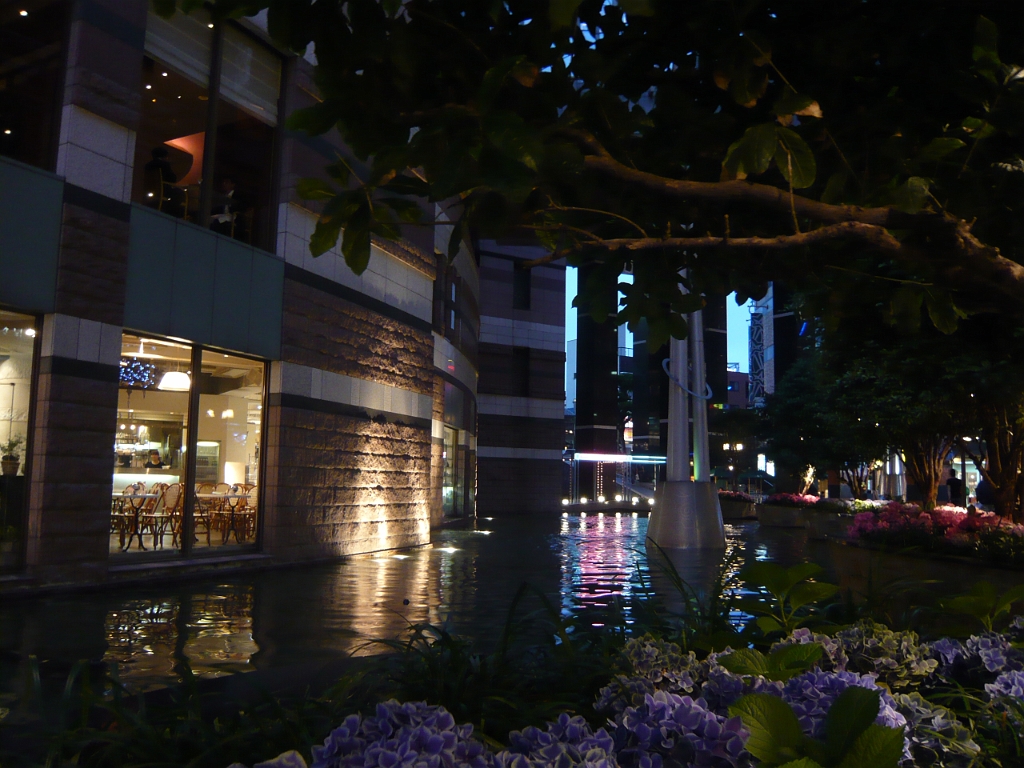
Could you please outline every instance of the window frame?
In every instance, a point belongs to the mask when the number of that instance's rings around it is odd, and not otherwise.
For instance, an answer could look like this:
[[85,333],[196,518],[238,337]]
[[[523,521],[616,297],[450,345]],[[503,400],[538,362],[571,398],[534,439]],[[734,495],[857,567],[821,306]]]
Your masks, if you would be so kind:
[[202,370],[203,352],[226,354],[263,364],[261,407],[261,420],[258,451],[259,455],[258,466],[256,532],[253,543],[231,545],[226,551],[227,556],[259,553],[263,551],[264,536],[263,532],[266,464],[265,437],[265,419],[269,404],[270,373],[271,361],[254,355],[129,328],[123,328],[121,333],[169,341],[191,348],[190,365],[193,372],[188,404],[188,421],[189,427],[185,455],[185,496],[182,508],[182,523],[181,544],[179,549],[164,557],[140,554],[136,552],[110,553],[110,557],[118,561],[145,562],[167,559],[189,559],[225,556],[224,548],[205,547],[194,548],[195,479],[200,410],[200,393],[196,385]]
[[[294,57],[284,53],[246,26],[231,19],[221,20],[211,19],[212,37],[207,73],[206,127],[204,133],[202,176],[200,187],[199,209],[195,224],[204,229],[209,229],[212,215],[214,192],[213,180],[217,154],[217,142],[218,114],[222,97],[221,90],[221,79],[224,44],[224,29],[229,26],[253,42],[274,54],[280,60],[280,82],[278,94],[278,112],[276,122],[273,126],[270,166],[270,202],[267,213],[267,242],[250,242],[249,245],[271,253],[276,253],[278,207],[277,203],[280,199],[281,180],[282,144],[284,137],[284,119],[287,107],[286,97],[289,63]],[[142,55],[153,58],[146,50]]]

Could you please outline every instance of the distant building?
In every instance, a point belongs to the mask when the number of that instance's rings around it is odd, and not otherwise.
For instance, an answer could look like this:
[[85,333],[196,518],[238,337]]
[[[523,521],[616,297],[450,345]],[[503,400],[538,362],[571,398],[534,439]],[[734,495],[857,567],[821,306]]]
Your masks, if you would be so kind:
[[727,392],[725,406],[726,409],[747,408],[749,404],[750,374],[736,370],[727,370]]

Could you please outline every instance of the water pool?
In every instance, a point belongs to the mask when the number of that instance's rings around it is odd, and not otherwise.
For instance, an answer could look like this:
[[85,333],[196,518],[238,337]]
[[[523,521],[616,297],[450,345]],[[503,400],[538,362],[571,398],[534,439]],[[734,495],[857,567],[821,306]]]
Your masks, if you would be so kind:
[[[37,657],[46,676],[62,677],[78,659],[117,664],[122,678],[141,691],[176,681],[175,665],[182,657],[203,677],[332,661],[344,657],[386,651],[375,639],[400,637],[413,622],[448,623],[455,631],[476,638],[485,647],[500,635],[513,597],[523,582],[536,586],[560,612],[583,615],[616,602],[626,617],[653,592],[671,603],[671,589],[645,550],[647,518],[609,514],[599,517],[514,517],[478,520],[478,529],[437,531],[430,546],[400,552],[359,556],[328,565],[275,570],[222,579],[14,600],[0,607],[0,706],[13,697],[31,656]],[[761,558],[786,564],[806,560],[825,563],[828,549],[796,530],[760,529],[756,523],[726,526],[729,548],[743,562]],[[710,584],[721,560],[721,552],[695,551],[674,558],[678,571],[697,587]]]

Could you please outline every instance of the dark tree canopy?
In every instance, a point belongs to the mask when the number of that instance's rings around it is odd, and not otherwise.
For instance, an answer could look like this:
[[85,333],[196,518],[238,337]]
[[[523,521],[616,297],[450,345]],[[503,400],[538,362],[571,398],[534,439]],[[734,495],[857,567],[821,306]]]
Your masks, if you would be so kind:
[[[700,291],[735,290],[742,297],[761,295],[772,278],[798,285],[851,271],[873,276],[897,317],[926,311],[937,328],[952,330],[963,311],[1018,310],[1024,298],[1024,146],[1024,71],[1024,4],[1002,1],[829,0],[821,3],[757,0],[395,0],[217,0],[217,13],[241,15],[269,5],[270,32],[295,52],[315,44],[321,104],[292,115],[290,126],[318,134],[336,127],[365,172],[355,177],[345,159],[331,165],[324,180],[304,183],[302,193],[326,201],[312,248],[323,253],[344,229],[343,253],[357,273],[367,265],[370,236],[396,237],[399,224],[421,216],[413,197],[459,209],[452,248],[471,230],[486,237],[533,231],[557,256],[597,265],[587,308],[598,318],[615,313],[613,285],[625,265],[635,274],[620,320],[650,319],[653,340],[686,333],[684,315],[700,305]],[[688,268],[689,296],[677,289],[678,269]]]

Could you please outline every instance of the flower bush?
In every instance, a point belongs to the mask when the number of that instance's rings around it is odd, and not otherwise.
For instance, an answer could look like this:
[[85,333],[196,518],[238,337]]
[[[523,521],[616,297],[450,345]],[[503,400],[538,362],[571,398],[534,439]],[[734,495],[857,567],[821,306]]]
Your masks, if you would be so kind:
[[836,638],[848,660],[846,670],[872,674],[891,691],[900,691],[919,687],[939,667],[939,662],[931,656],[929,646],[920,642],[917,634],[911,631],[894,631],[871,620],[863,620],[850,628],[837,633]]
[[747,493],[722,489],[719,489],[718,493],[720,500],[727,501],[732,501],[744,503],[754,503],[755,499]]
[[788,507],[809,507],[818,502],[818,497],[810,495],[785,493],[777,493],[766,498],[763,504]]
[[[1014,645],[1024,634],[1024,617],[1017,616],[1004,633],[986,632],[961,641],[948,638],[923,644],[915,632],[893,630],[866,620],[830,635],[801,627],[772,646],[768,657],[746,649],[747,658],[766,660],[761,670],[732,672],[722,664],[734,651],[711,652],[703,660],[673,643],[647,635],[627,641],[619,654],[618,673],[600,693],[594,709],[611,717],[600,728],[578,715],[563,713],[543,728],[531,726],[509,733],[506,748],[494,752],[475,739],[473,725],[457,725],[447,709],[422,702],[403,703],[393,700],[378,705],[374,716],[352,715],[330,733],[322,746],[314,747],[312,768],[711,768],[748,768],[760,764],[747,748],[752,732],[744,725],[744,702],[776,700],[787,705],[805,738],[825,743],[831,708],[851,688],[876,692],[878,710],[873,723],[902,733],[901,767],[969,768],[983,753],[974,729],[1024,728],[1024,651]],[[929,698],[935,692],[941,697],[956,691],[978,691],[983,707],[969,710],[970,719],[961,722],[954,710]],[[802,668],[770,667],[779,649],[819,644],[821,653],[785,653],[787,657],[808,659]],[[301,755],[291,750],[256,768],[305,768]]]
[[858,513],[848,532],[852,540],[876,545],[899,548],[914,547],[931,552],[980,558],[1001,565],[1024,566],[1024,526],[1008,523],[991,512],[971,512],[959,507],[948,505],[925,511],[914,505],[891,502],[877,509]]
[[472,739],[473,725],[456,725],[453,717],[441,706],[431,706],[421,702],[403,703],[393,700],[377,705],[375,718],[352,715],[330,733],[322,746],[314,747],[312,768],[487,768],[493,761],[481,743]]

